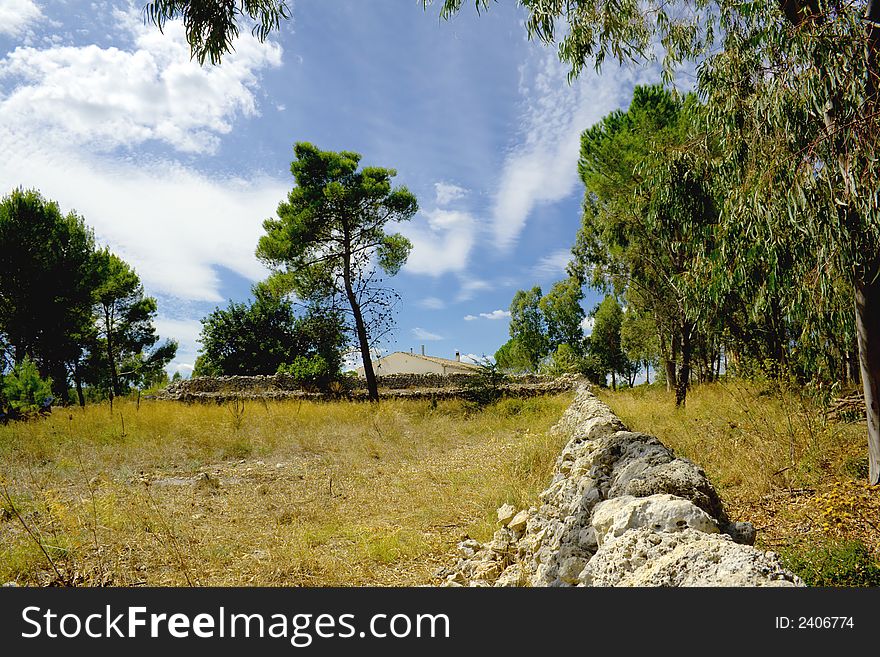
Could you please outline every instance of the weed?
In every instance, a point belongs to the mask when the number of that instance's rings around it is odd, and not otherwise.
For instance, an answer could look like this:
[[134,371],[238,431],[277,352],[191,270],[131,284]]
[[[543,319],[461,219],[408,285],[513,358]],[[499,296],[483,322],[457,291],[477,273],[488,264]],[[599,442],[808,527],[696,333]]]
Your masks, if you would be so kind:
[[873,587],[880,586],[880,566],[866,545],[858,540],[829,540],[819,543],[796,543],[791,547],[780,551],[780,555],[786,567],[799,576],[810,586],[821,587]]

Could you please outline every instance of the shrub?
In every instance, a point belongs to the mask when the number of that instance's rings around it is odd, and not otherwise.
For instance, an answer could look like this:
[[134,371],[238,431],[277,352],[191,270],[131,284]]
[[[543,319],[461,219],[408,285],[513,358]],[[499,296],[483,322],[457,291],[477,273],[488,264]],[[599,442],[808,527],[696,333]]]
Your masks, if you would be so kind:
[[478,364],[478,370],[467,378],[465,395],[468,400],[481,408],[500,399],[503,393],[503,384],[509,379],[499,368],[497,364],[484,357]]
[[314,386],[326,388],[333,379],[335,373],[331,369],[324,357],[320,355],[314,355],[310,357],[297,356],[291,364],[281,364],[276,373],[288,376],[298,384],[304,387],[310,387]]
[[36,365],[27,357],[3,378],[0,393],[0,403],[3,407],[0,411],[4,419],[22,419],[50,412],[53,399],[51,389],[52,379],[42,379]]
[[823,543],[799,544],[779,553],[788,568],[803,579],[809,586],[820,587],[869,587],[880,586],[880,566],[866,545],[861,540],[830,540]]

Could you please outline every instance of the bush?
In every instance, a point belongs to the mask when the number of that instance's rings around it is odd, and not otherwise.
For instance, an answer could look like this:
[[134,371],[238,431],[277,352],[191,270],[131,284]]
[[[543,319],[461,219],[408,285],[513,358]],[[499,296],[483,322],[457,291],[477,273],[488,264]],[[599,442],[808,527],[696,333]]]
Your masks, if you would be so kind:
[[497,364],[484,357],[478,364],[478,371],[467,378],[465,396],[468,400],[481,408],[500,399],[503,394],[503,385],[509,379],[499,368]]
[[13,419],[24,419],[41,414],[45,414],[51,411],[51,405],[54,399],[51,391],[52,379],[42,379],[36,366],[27,356],[22,362],[3,378],[0,390],[0,415],[4,420]]
[[277,373],[292,378],[298,384],[304,387],[315,387],[326,388],[335,377],[336,373],[332,371],[326,360],[320,355],[314,355],[310,357],[297,356],[291,364],[281,364],[278,368]]
[[822,543],[801,544],[780,552],[781,557],[788,568],[803,579],[807,585],[817,587],[871,587],[880,586],[880,566],[866,545],[861,540],[846,540],[844,541],[829,541]]

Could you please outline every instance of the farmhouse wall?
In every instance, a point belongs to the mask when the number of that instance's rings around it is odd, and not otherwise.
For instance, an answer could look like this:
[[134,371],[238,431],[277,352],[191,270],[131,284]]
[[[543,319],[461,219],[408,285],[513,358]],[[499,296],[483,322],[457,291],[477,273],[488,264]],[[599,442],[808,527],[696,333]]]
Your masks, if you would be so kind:
[[499,529],[486,545],[470,539],[459,544],[461,557],[456,564],[437,573],[445,586],[804,586],[801,580],[782,566],[776,553],[754,549],[755,530],[750,523],[729,521],[718,495],[701,468],[689,460],[677,457],[654,436],[633,432],[583,384],[578,387],[575,400],[552,430],[570,437],[557,460],[550,486],[540,494],[541,504],[521,511],[507,504],[498,510]]

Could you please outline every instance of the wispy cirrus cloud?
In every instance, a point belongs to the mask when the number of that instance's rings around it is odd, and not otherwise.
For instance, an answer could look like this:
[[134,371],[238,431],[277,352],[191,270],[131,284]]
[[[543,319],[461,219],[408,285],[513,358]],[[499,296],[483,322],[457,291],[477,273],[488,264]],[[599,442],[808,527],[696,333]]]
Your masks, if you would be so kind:
[[446,308],[446,303],[441,299],[437,297],[427,297],[418,301],[417,304],[422,308],[430,310],[441,310]]
[[431,332],[419,327],[416,327],[411,330],[412,337],[416,339],[428,341],[440,341],[446,339],[441,335]]
[[467,190],[454,184],[442,182],[438,182],[434,184],[436,197],[436,203],[440,208],[466,196]]
[[602,75],[586,68],[572,85],[567,82],[568,66],[561,64],[554,50],[536,47],[533,57],[521,67],[520,93],[523,100],[519,140],[504,159],[492,209],[492,230],[496,246],[504,251],[513,247],[536,206],[563,200],[576,191],[578,184],[577,166],[581,133],[612,111],[629,103],[634,83],[658,79],[655,67],[644,67],[640,70],[607,66]]
[[572,257],[570,249],[560,249],[541,258],[538,262],[532,269],[533,274],[538,278],[545,279],[561,276],[565,274],[566,268]]

